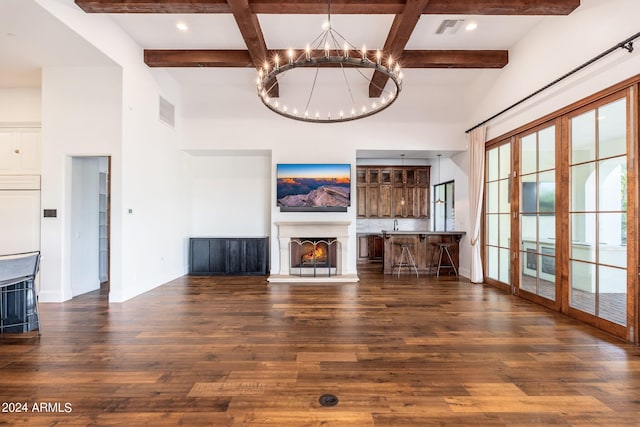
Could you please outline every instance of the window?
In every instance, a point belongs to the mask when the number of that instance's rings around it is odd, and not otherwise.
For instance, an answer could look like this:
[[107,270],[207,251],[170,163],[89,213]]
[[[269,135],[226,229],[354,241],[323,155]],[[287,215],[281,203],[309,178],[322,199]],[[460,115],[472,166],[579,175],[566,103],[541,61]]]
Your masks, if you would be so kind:
[[434,186],[434,231],[455,231],[455,214],[454,191],[455,186],[454,181],[439,184]]

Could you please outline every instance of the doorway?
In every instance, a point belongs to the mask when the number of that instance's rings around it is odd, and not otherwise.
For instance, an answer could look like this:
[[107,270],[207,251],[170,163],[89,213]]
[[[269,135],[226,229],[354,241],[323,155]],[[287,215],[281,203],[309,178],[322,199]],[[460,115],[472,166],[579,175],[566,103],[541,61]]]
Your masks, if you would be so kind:
[[70,246],[71,260],[70,273],[72,297],[96,291],[105,295],[109,294],[110,214],[110,157],[106,156],[71,157],[71,205]]

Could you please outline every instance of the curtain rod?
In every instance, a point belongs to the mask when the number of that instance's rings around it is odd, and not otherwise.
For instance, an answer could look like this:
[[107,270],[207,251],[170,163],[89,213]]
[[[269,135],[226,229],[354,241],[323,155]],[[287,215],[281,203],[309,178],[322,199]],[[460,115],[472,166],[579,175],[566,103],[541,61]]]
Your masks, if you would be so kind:
[[640,37],[640,31],[630,37],[603,52],[577,67],[551,82],[504,109],[485,120],[466,130],[465,133],[468,133],[477,128],[485,124],[519,105],[542,92],[590,65],[620,48],[626,49],[630,53],[634,51],[633,42],[634,40]]

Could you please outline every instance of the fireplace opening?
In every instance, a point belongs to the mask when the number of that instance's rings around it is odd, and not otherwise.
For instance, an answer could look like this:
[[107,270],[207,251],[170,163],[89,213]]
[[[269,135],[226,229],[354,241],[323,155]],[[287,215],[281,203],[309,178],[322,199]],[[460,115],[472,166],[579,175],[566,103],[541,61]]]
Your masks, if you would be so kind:
[[301,238],[291,238],[290,247],[290,266],[292,274],[317,276],[324,275],[329,276],[337,274],[338,244],[337,239],[333,237],[329,238],[311,238],[307,237]]

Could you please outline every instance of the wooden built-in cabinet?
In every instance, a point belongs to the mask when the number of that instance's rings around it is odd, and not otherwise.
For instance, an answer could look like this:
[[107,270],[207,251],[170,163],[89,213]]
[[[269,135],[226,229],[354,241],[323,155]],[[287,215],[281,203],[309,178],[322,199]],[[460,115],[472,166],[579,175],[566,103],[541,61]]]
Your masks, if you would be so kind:
[[268,237],[262,238],[190,238],[189,261],[189,274],[194,275],[267,275],[269,255]]
[[358,235],[358,262],[368,263],[369,262],[382,262],[384,255],[384,238],[382,234],[366,234],[364,235]]
[[430,176],[430,167],[394,167],[362,166],[357,168],[357,216],[363,218],[429,218]]
[[370,260],[377,261],[382,261],[384,256],[384,237],[381,235],[370,235],[368,240],[369,250],[369,256]]

